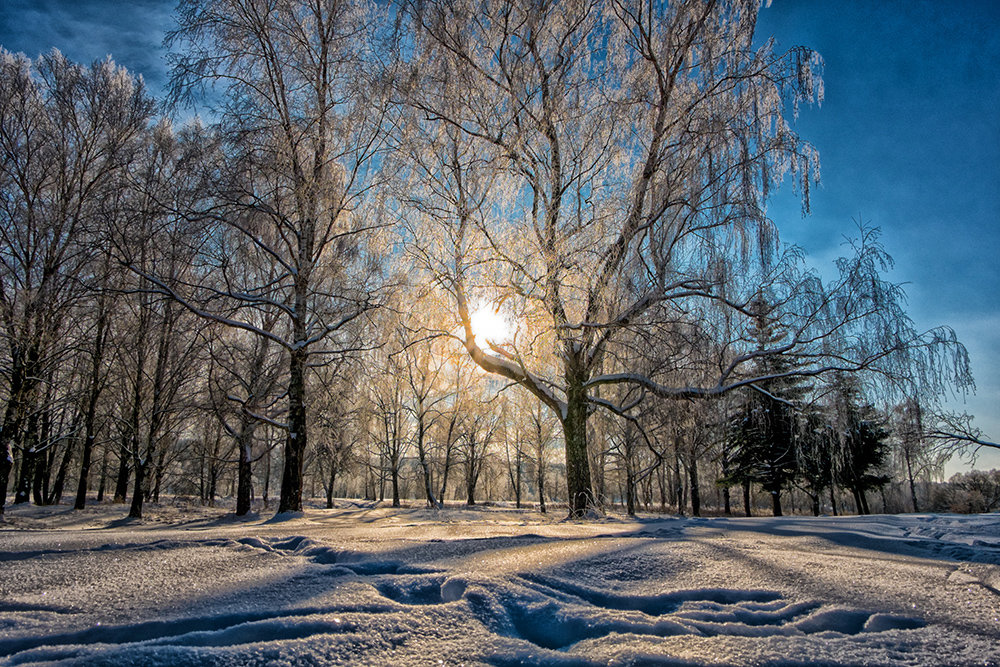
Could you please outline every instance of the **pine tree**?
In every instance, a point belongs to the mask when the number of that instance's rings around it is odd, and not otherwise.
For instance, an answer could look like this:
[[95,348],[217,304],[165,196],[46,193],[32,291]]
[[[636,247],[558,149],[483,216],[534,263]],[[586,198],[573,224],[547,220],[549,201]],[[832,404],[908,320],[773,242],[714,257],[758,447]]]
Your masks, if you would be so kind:
[[798,480],[797,486],[810,497],[813,515],[820,516],[820,498],[823,491],[831,486],[833,474],[833,462],[835,447],[835,434],[829,423],[828,416],[818,409],[812,408],[804,413],[799,420],[800,429],[798,434],[796,452]]
[[890,456],[889,432],[884,426],[885,421],[872,404],[863,402],[863,396],[857,376],[839,375],[834,379],[834,411],[840,444],[837,481],[852,492],[858,514],[870,514],[866,491],[880,488],[889,482],[889,476],[881,472]]
[[796,367],[788,357],[765,353],[780,345],[785,336],[777,322],[774,308],[761,296],[750,306],[755,318],[750,333],[756,340],[761,355],[757,364],[756,374],[765,378],[748,391],[730,432],[730,441],[735,449],[731,464],[730,482],[745,485],[755,483],[771,496],[774,516],[782,516],[781,494],[792,482],[798,471],[797,451],[798,433],[798,418],[795,407],[811,389],[798,377],[784,377]]

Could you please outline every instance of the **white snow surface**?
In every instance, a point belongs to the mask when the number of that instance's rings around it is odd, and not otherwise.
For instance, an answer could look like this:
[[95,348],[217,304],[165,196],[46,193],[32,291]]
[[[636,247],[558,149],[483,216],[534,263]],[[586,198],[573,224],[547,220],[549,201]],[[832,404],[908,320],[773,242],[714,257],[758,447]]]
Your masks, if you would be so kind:
[[755,518],[607,517],[577,521],[506,507],[390,508],[366,502],[340,501],[336,510],[313,507],[291,516],[254,515],[239,521],[224,511],[178,500],[147,506],[146,520],[126,520],[127,507],[104,504],[77,513],[67,507],[8,506],[6,522],[0,524],[0,665],[78,664],[95,665],[705,665],[1000,665],[1000,514]]

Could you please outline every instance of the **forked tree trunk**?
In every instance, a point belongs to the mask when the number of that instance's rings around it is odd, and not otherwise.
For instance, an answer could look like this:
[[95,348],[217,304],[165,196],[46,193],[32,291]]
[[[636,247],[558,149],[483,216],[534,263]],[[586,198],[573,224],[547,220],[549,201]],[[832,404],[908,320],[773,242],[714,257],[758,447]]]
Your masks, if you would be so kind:
[[868,515],[871,513],[869,505],[867,499],[865,491],[863,489],[859,489],[858,492],[860,500],[861,508],[864,515]]
[[854,499],[856,510],[856,515],[864,515],[860,492],[856,486],[851,486],[851,491]]

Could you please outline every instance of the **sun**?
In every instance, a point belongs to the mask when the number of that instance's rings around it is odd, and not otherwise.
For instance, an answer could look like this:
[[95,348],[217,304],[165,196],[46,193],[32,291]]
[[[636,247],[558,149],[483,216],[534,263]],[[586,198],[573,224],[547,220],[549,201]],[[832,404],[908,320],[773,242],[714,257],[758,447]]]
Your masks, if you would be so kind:
[[470,317],[473,335],[478,339],[497,344],[501,344],[508,341],[512,333],[510,323],[498,312],[488,305],[484,305],[475,310]]

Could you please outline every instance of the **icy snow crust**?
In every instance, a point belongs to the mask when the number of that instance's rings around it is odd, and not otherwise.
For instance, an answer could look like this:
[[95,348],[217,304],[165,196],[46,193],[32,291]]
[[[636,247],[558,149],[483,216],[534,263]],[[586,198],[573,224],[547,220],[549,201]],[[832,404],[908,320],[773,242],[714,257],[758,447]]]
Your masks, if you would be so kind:
[[126,507],[105,505],[75,513],[65,507],[8,506],[7,524],[0,524],[0,664],[175,665],[443,664],[622,665],[1000,664],[1000,515],[932,515],[804,518],[609,518],[575,522],[507,508],[395,509],[343,501],[339,510],[309,509],[301,515],[240,520],[184,503],[153,505],[142,523],[122,519]]

